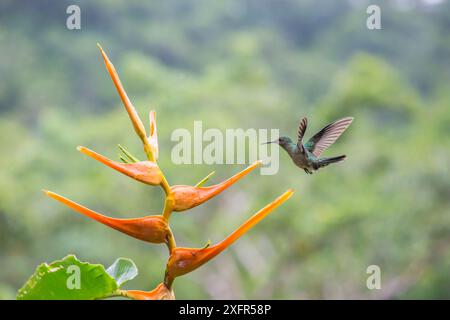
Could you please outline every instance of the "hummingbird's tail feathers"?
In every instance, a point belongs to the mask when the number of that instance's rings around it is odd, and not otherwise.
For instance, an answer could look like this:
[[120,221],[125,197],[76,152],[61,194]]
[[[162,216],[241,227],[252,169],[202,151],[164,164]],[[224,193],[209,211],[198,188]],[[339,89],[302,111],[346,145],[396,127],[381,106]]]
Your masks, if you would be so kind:
[[340,156],[325,158],[319,159],[318,164],[319,164],[319,168],[327,166],[330,164],[335,163],[341,162],[345,160],[346,159],[346,155],[340,155]]

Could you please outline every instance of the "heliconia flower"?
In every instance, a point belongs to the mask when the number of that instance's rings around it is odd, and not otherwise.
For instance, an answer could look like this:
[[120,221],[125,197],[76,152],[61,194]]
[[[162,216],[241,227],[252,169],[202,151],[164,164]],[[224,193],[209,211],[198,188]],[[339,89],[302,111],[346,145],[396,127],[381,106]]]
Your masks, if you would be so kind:
[[66,205],[76,211],[103,224],[140,240],[152,243],[165,243],[169,245],[169,248],[175,244],[169,243],[173,238],[172,233],[166,219],[165,219],[160,215],[148,216],[140,218],[124,219],[113,218],[103,215],[78,204],[62,196],[50,191],[43,190],[48,196]]
[[114,161],[107,158],[85,147],[80,146],[76,148],[81,152],[106,165],[134,179],[149,185],[159,185],[163,179],[163,175],[161,171],[156,163],[151,161],[141,161],[133,163],[123,163]]
[[173,280],[177,277],[193,271],[213,258],[227,248],[234,242],[259,222],[276,208],[292,196],[294,190],[290,189],[285,193],[256,213],[226,238],[222,241],[212,246],[206,246],[203,248],[189,248],[177,247],[173,249],[170,256],[166,267],[165,284],[169,287],[171,287]]
[[99,48],[103,58],[106,67],[123,103],[132,123],[136,133],[141,140],[144,146],[144,151],[146,152],[147,156],[150,161],[156,161],[156,157],[153,153],[152,147],[146,133],[145,128],[135,108],[131,102],[124,89],[117,72],[114,66],[111,62],[101,46],[97,44]]
[[151,291],[131,290],[123,290],[121,291],[121,295],[122,295],[129,298],[137,300],[174,300],[175,298],[173,291],[168,289],[163,283],[160,283],[155,289]]
[[212,176],[215,174],[215,171],[213,171],[210,173],[201,180],[194,186],[196,187],[200,187],[206,183],[211,177]]
[[119,144],[118,143],[118,147],[120,151],[122,154],[119,153],[119,157],[122,162],[127,163],[133,163],[140,162],[140,160],[138,159],[129,152],[126,148]]
[[205,202],[218,194],[229,187],[250,172],[261,165],[262,161],[258,160],[248,167],[230,178],[216,185],[205,187],[198,187],[183,185],[177,185],[170,187],[173,200],[173,205],[172,209],[175,211],[182,211],[190,209],[199,205]]

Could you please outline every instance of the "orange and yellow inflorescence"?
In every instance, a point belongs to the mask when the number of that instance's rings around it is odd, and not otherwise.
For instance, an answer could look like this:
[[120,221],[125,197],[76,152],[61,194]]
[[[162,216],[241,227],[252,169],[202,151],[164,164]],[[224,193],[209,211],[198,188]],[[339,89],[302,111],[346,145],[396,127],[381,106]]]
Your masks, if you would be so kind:
[[131,120],[135,131],[143,144],[144,151],[148,160],[144,161],[139,161],[120,146],[127,159],[122,158],[122,162],[113,161],[85,147],[80,146],[76,149],[88,156],[136,180],[149,185],[161,187],[165,193],[165,202],[162,214],[129,219],[121,219],[105,216],[53,192],[44,190],[48,196],[66,205],[76,211],[88,217],[137,239],[155,244],[164,243],[168,246],[169,256],[166,266],[164,281],[151,291],[123,290],[122,295],[131,299],[148,300],[155,300],[174,299],[173,286],[174,279],[198,268],[219,254],[281,204],[292,196],[294,192],[290,189],[252,216],[226,238],[217,244],[200,248],[177,247],[169,222],[172,212],[179,212],[191,209],[209,200],[229,187],[261,165],[261,161],[256,161],[245,169],[226,180],[218,184],[206,187],[199,186],[209,178],[209,176],[196,186],[180,185],[170,186],[157,163],[159,153],[157,136],[156,115],[155,110],[149,113],[150,127],[148,136],[140,118],[124,89],[114,66],[100,45],[98,45],[107,69]]

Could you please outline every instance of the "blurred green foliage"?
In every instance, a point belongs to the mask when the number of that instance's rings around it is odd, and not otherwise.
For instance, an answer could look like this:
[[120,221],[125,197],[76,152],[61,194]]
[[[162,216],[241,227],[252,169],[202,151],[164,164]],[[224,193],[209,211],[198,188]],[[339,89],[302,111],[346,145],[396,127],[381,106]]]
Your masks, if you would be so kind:
[[[0,70],[2,78],[0,89],[0,239],[0,298],[12,298],[41,261],[52,262],[72,252],[85,261],[109,265],[118,257],[132,258],[142,272],[127,288],[150,290],[162,280],[167,254],[165,246],[150,246],[99,225],[46,198],[39,189],[53,190],[95,210],[119,217],[134,217],[162,211],[163,191],[139,184],[78,153],[74,147],[82,144],[117,160],[117,143],[127,146],[136,156],[142,150],[109,78],[95,44],[100,41],[115,64],[128,93],[146,123],[149,108],[157,110],[160,145],[160,164],[171,184],[194,184],[214,169],[216,174],[209,183],[214,183],[242,169],[243,165],[172,165],[170,133],[177,128],[193,129],[193,120],[203,120],[204,127],[229,128],[280,128],[281,134],[295,136],[298,118],[308,115],[310,124],[307,136],[337,117],[352,115],[356,121],[326,155],[345,153],[349,160],[309,176],[293,166],[285,153],[281,154],[281,169],[275,177],[252,174],[213,200],[185,214],[174,214],[171,221],[179,246],[202,247],[207,240],[219,241],[263,205],[292,186],[296,195],[222,255],[195,272],[175,281],[176,298],[276,298],[293,299],[324,298],[450,298],[450,194],[449,190],[450,137],[450,2],[427,5],[425,1],[377,1],[382,11],[382,30],[370,31],[365,28],[367,1],[272,1],[268,0],[188,1],[2,1],[0,5]],[[82,30],[66,30],[66,6],[79,3],[82,14]],[[366,289],[366,267],[374,263],[382,267],[382,290]]]

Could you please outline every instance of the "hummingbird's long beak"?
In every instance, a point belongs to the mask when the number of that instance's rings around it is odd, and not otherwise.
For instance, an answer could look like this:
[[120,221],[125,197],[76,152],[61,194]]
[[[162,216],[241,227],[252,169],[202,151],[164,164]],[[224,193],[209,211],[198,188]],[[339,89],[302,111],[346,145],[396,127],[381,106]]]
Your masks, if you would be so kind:
[[265,144],[277,143],[277,140],[273,140],[275,141],[270,141],[262,143],[261,142],[262,145]]

